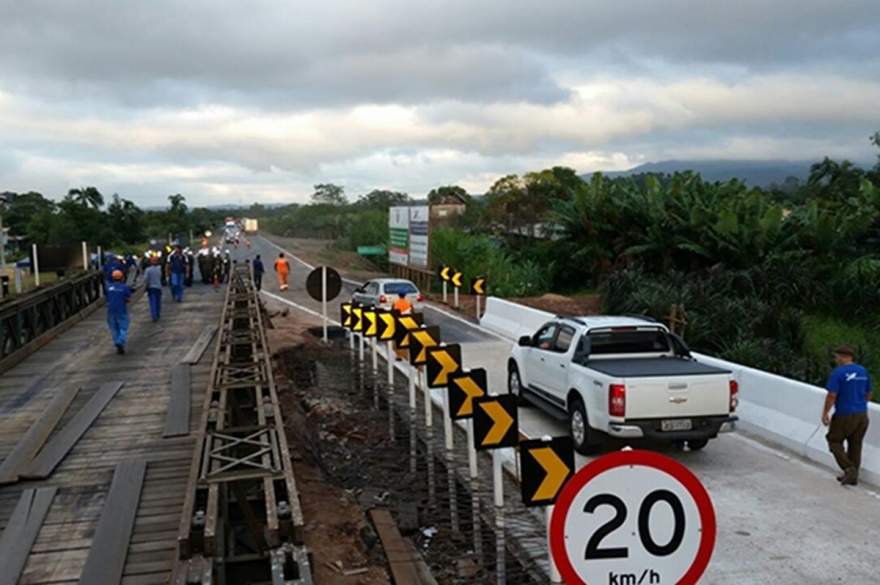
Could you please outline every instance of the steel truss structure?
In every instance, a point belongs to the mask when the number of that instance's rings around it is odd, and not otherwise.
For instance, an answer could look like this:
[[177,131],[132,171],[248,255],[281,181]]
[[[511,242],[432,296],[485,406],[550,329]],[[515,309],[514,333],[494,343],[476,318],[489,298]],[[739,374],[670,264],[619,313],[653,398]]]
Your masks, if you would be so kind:
[[34,340],[83,310],[101,298],[101,289],[102,273],[94,271],[65,279],[51,286],[45,287],[0,304],[0,360],[12,355]]
[[173,585],[235,585],[239,583],[282,585],[312,585],[309,556],[302,542],[303,518],[268,352],[259,300],[247,266],[235,266],[232,272],[226,296],[203,413],[178,535],[178,557],[172,578]]

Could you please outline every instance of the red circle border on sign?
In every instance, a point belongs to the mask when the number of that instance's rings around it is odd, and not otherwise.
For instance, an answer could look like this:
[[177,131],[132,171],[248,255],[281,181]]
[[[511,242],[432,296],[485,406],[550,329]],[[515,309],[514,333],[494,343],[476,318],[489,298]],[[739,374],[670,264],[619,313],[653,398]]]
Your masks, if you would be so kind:
[[706,569],[715,546],[717,526],[713,504],[705,488],[696,476],[686,467],[673,459],[655,452],[640,450],[628,450],[615,452],[598,458],[581,469],[567,482],[557,500],[551,519],[549,529],[550,553],[557,566],[564,583],[571,585],[588,585],[577,574],[566,552],[564,531],[565,521],[572,503],[579,492],[588,482],[602,473],[614,468],[629,465],[638,465],[652,467],[671,475],[682,484],[693,497],[699,513],[702,531],[700,544],[693,563],[676,585],[695,585]]

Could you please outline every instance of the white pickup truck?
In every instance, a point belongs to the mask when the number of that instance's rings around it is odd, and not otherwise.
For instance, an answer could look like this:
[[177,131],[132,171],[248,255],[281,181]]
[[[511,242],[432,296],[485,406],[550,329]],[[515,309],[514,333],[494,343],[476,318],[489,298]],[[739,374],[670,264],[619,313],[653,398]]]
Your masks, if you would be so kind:
[[576,449],[583,454],[599,449],[606,437],[659,439],[687,443],[691,450],[701,449],[720,432],[734,429],[738,387],[731,372],[694,361],[686,344],[663,325],[644,318],[601,316],[587,316],[580,318],[558,317],[542,326],[534,335],[521,337],[512,351],[508,365],[509,392],[560,419],[567,419]]

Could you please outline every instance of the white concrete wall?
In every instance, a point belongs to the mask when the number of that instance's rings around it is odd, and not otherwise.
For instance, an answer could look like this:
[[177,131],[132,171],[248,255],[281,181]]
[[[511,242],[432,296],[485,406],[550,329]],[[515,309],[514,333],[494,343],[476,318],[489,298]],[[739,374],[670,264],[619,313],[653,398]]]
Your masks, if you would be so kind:
[[[836,469],[836,465],[828,450],[825,434],[827,430],[821,423],[821,411],[826,394],[825,389],[738,364],[699,354],[693,355],[699,361],[731,370],[739,384],[740,404],[737,413],[740,418],[740,428],[816,462]],[[533,333],[544,323],[555,316],[550,313],[489,296],[483,317],[480,322],[481,326],[512,340]],[[880,405],[870,404],[869,409],[870,425],[863,452],[862,478],[880,486]]]

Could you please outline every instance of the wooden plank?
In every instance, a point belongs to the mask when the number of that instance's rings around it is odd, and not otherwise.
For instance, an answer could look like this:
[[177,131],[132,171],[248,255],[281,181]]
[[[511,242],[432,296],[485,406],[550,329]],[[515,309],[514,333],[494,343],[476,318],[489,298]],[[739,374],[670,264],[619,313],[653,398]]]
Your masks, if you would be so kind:
[[394,585],[419,585],[421,581],[417,570],[416,559],[411,549],[400,533],[396,523],[387,509],[375,508],[368,512],[385,551]]
[[36,454],[42,447],[80,390],[78,386],[69,386],[59,392],[55,389],[50,389],[45,392],[57,392],[47,406],[21,438],[14,449],[0,466],[0,485],[17,482],[19,476],[31,463]]
[[122,577],[131,536],[138,509],[146,467],[146,460],[128,460],[121,463],[116,467],[109,493],[97,525],[94,538],[80,578],[80,585],[114,585],[119,583]]
[[215,334],[217,329],[217,325],[210,325],[204,329],[188,352],[183,358],[180,363],[185,364],[196,364],[201,358],[204,352],[210,343]]
[[57,491],[57,487],[27,489],[22,492],[17,505],[0,539],[0,585],[16,585],[24,568],[33,545],[54,497]]
[[182,363],[173,366],[171,372],[170,401],[167,412],[166,421],[163,437],[170,437],[188,435],[189,431],[191,395],[190,391],[191,383],[190,365]]
[[27,470],[20,474],[21,478],[36,479],[42,479],[47,478],[108,404],[123,385],[123,382],[110,382],[102,385],[92,398],[74,416],[39,453]]

